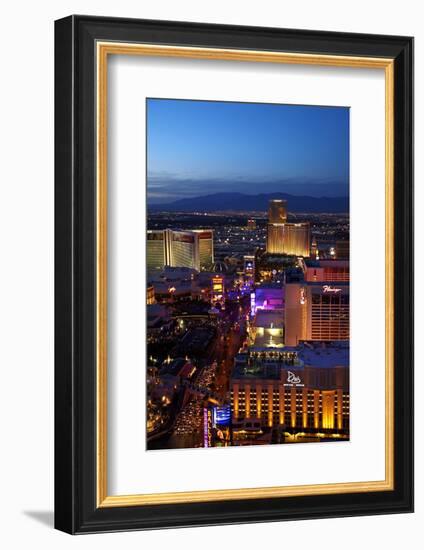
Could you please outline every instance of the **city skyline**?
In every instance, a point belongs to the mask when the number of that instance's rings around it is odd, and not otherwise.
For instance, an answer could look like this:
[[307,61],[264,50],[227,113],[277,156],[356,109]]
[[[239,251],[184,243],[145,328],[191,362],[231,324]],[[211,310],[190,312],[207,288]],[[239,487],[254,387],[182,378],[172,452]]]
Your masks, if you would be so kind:
[[146,292],[147,357],[146,450],[349,441],[350,435],[350,350],[349,141],[349,110],[345,108],[171,100],[147,100],[147,163]]
[[288,222],[289,205],[286,200],[271,199],[266,216],[247,217],[245,213],[233,215],[212,227],[214,221],[205,214],[156,212],[150,215],[147,233],[147,396],[147,450],[162,449],[347,441],[349,437],[349,227],[347,215],[315,214],[301,217],[297,223]]
[[297,195],[339,197],[348,196],[349,176],[349,107],[332,107],[161,99],[147,99],[147,187],[149,204],[171,202],[176,199],[202,196],[214,192],[229,191],[256,195],[258,188],[264,193],[281,192]]

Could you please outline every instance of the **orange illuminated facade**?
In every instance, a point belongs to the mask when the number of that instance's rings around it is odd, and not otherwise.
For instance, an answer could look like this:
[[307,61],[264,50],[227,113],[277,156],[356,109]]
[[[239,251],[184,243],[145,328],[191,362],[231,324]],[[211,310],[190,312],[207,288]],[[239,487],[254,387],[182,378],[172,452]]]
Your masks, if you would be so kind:
[[253,421],[259,420],[262,426],[274,427],[280,425],[303,430],[347,430],[349,426],[349,392],[339,388],[324,390],[307,387],[286,386],[284,382],[266,381],[250,381],[249,384],[240,383],[233,383],[231,397],[233,412],[233,422],[236,429],[242,421],[249,419]]
[[281,224],[287,221],[287,200],[274,199],[269,201],[268,220],[270,224]]
[[[313,440],[333,437],[343,439],[349,438],[349,382],[348,355],[340,354],[340,364],[337,364],[337,353],[332,366],[319,366],[307,365],[292,351],[270,352],[261,351],[262,359],[258,361],[251,355],[248,367],[237,371],[231,385],[231,401],[235,438],[246,439],[250,429],[263,430],[278,428],[287,431],[288,443],[298,433]],[[296,359],[290,359],[290,354],[295,354]],[[268,352],[269,359],[264,356]]]
[[286,201],[282,200],[271,200],[269,203],[266,250],[268,254],[285,254],[306,257],[310,257],[310,227],[309,223],[287,223],[287,208]]
[[305,257],[309,257],[310,253],[310,226],[308,222],[303,223],[294,223],[272,224],[268,224],[267,231],[267,242],[266,249],[268,254],[285,254]]
[[307,340],[314,341],[348,341],[350,334],[350,311],[349,286],[348,282],[322,283],[308,283],[287,283],[285,287],[285,345],[296,346],[301,341]]

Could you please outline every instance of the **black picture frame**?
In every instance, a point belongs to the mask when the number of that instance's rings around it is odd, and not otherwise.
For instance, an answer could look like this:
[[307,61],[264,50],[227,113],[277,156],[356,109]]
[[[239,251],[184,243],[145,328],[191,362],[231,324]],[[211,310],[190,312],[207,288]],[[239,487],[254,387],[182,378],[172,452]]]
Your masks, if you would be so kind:
[[[372,35],[285,29],[234,26],[82,16],[73,15],[55,22],[55,528],[72,534],[137,529],[146,529],[397,513],[413,511],[413,85],[413,39],[409,37]],[[385,491],[156,505],[98,508],[96,502],[96,188],[96,105],[94,92],[96,84],[96,44],[98,40],[291,52],[343,56],[380,57],[394,59],[394,310],[395,322],[394,347],[394,491]]]

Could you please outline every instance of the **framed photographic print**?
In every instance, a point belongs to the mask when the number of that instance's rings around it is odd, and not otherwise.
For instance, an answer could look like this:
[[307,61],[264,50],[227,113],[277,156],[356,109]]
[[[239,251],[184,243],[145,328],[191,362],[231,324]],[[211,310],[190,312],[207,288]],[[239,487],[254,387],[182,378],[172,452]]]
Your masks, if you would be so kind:
[[403,37],[76,16],[58,20],[55,26],[55,350],[55,528],[74,534],[111,531],[405,512],[413,511],[413,274],[412,198],[413,182],[413,38]]

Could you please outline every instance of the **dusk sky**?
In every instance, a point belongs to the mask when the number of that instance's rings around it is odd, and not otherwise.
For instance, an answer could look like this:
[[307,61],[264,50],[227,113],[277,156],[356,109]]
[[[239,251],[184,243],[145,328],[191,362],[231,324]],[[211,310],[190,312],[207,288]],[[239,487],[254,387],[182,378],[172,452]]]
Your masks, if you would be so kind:
[[176,100],[147,99],[147,151],[148,199],[150,203],[169,202],[183,198],[222,192],[240,192],[248,194],[283,192],[298,195],[325,196],[347,196],[349,180],[349,109],[345,107],[326,107]]

